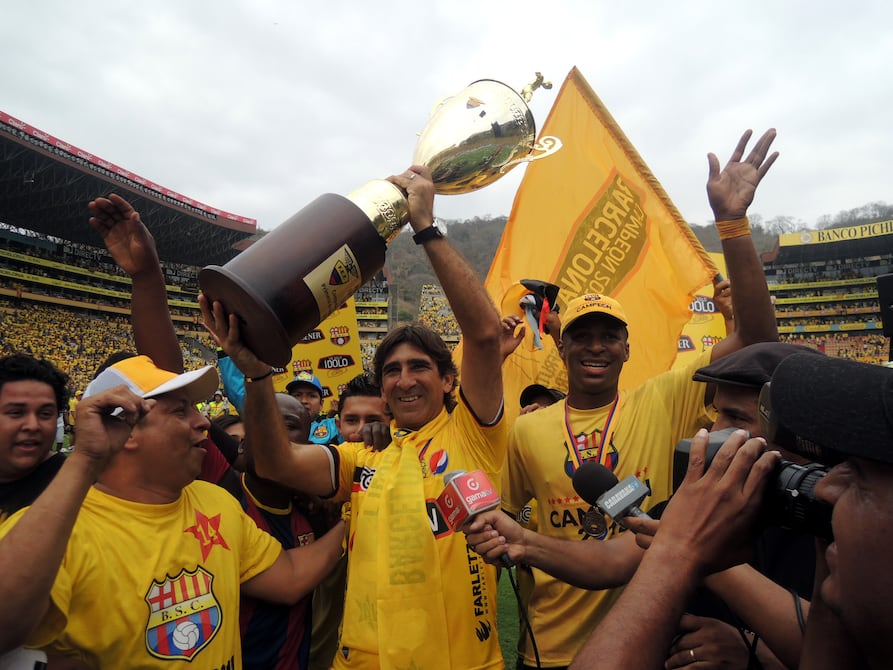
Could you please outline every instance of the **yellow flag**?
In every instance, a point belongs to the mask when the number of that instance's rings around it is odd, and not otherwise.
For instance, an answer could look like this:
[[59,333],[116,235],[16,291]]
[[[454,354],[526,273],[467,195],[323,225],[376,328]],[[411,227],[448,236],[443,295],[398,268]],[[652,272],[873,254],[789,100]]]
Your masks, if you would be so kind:
[[[588,293],[605,293],[621,301],[629,320],[631,355],[620,379],[621,388],[633,387],[670,368],[676,355],[679,333],[691,316],[689,306],[697,290],[709,282],[717,269],[641,157],[577,69],[573,68],[564,82],[540,135],[558,136],[564,146],[555,154],[529,164],[485,284],[496,305],[502,305],[507,292],[522,279],[541,279],[560,286],[558,304],[563,308],[571,298]],[[545,350],[532,352],[525,342],[507,362],[504,371],[507,413],[515,415],[520,391],[530,382],[565,389],[564,369],[554,346],[545,338]],[[702,175],[692,175],[692,182],[699,182]]]

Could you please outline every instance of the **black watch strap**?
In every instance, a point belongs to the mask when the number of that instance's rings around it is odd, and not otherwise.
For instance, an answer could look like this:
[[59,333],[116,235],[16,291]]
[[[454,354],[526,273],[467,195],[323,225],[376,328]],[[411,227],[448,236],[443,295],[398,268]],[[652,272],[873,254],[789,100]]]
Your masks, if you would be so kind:
[[429,241],[436,239],[440,239],[444,237],[444,232],[435,224],[432,225],[418,232],[413,235],[413,240],[417,245],[421,245]]

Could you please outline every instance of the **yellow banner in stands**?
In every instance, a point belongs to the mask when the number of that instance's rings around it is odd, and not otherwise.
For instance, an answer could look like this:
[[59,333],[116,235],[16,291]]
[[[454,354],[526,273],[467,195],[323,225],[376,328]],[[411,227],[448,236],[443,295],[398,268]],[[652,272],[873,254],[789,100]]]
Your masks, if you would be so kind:
[[820,244],[869,238],[893,234],[893,220],[884,221],[842,228],[803,231],[796,233],[787,233],[779,235],[779,246],[794,246],[812,244]]
[[[691,317],[679,337],[677,355],[673,365],[674,368],[687,365],[692,359],[704,351],[711,348],[727,336],[725,320],[713,299],[713,280],[699,289],[690,305]],[[725,261],[722,253],[710,252],[709,256],[722,274],[726,275]]]
[[304,371],[310,372],[319,378],[323,387],[323,411],[337,408],[337,400],[343,387],[352,379],[363,372],[363,367],[354,298],[350,297],[341,308],[337,310],[293,347],[291,359],[287,371],[274,377],[274,387],[277,391],[284,392],[287,385],[297,373]]
[[[65,272],[87,276],[87,277],[125,284],[132,284],[130,277],[124,277],[110,274],[91,268],[86,268],[53,261],[34,256],[30,256],[4,249],[0,249],[0,256],[16,260],[24,264],[36,265],[40,265],[53,268]],[[184,292],[181,287],[173,285],[166,285],[167,291],[180,292]],[[197,301],[194,306],[197,308]]]

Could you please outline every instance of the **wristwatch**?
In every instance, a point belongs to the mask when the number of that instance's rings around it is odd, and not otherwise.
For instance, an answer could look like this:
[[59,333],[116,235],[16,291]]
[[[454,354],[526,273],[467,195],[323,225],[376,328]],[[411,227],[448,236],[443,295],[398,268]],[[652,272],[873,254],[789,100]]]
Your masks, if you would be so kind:
[[440,239],[445,236],[444,232],[438,227],[436,223],[432,223],[432,225],[418,232],[413,235],[413,240],[418,246],[435,239]]

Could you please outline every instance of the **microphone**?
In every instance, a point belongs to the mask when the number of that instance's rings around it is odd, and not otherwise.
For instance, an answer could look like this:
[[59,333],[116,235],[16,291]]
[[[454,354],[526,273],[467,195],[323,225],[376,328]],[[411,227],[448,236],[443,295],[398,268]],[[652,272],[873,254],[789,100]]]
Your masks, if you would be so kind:
[[574,474],[572,481],[575,491],[586,502],[597,507],[601,512],[610,516],[619,523],[621,518],[628,516],[652,518],[638,507],[650,493],[648,487],[632,475],[618,482],[617,476],[602,464],[591,461],[582,464]]
[[[435,505],[451,530],[457,531],[477,514],[499,507],[501,500],[496,489],[482,470],[475,470],[469,473],[463,470],[456,470],[444,474],[445,488],[435,501]],[[501,560],[506,567],[512,567],[515,563],[504,553]]]

